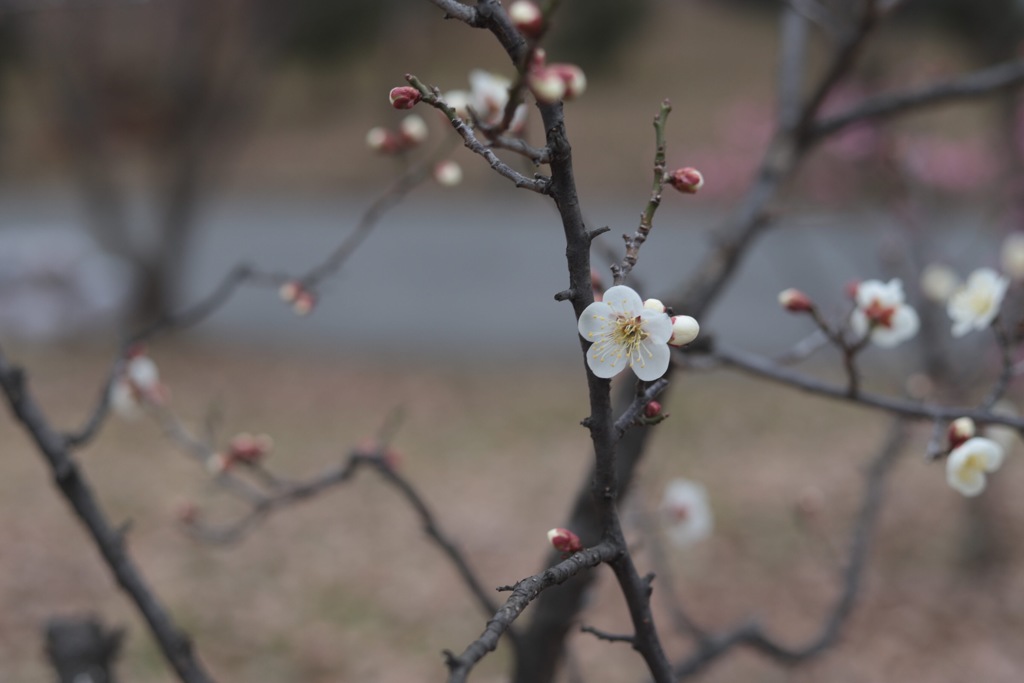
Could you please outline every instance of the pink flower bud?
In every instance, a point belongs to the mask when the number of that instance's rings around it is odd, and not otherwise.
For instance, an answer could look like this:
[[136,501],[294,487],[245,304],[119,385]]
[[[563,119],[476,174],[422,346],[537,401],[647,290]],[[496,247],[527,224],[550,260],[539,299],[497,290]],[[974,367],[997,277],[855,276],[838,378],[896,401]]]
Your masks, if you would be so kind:
[[660,414],[662,409],[662,405],[657,400],[653,400],[648,402],[644,409],[644,413],[645,417],[650,418],[655,418]]
[[812,311],[814,308],[814,304],[806,294],[794,288],[789,288],[781,292],[778,296],[778,301],[782,307],[791,312],[799,313]]
[[566,93],[566,84],[563,78],[550,69],[543,68],[531,71],[527,78],[529,88],[539,102],[546,104],[551,104],[560,101]]
[[448,187],[453,187],[459,185],[463,178],[463,173],[461,168],[458,163],[452,160],[445,160],[440,162],[435,166],[433,174],[436,181],[443,186]]
[[564,99],[571,100],[579,97],[585,92],[587,83],[585,75],[581,68],[573,64],[558,63],[549,65],[548,70],[562,79],[565,88],[564,93]]
[[555,549],[565,553],[574,553],[583,549],[582,543],[577,535],[568,529],[562,528],[553,528],[547,532],[548,539]]
[[961,417],[951,422],[948,428],[947,434],[950,448],[954,449],[975,436],[976,432],[976,426],[973,420],[968,417]]
[[411,86],[400,86],[391,89],[389,93],[389,100],[393,108],[403,110],[410,109],[423,98],[418,89]]
[[861,282],[858,280],[851,280],[845,285],[844,290],[847,297],[855,301],[857,298],[857,293],[859,289]]
[[603,279],[598,271],[593,268],[590,273],[591,277],[592,288],[594,299],[594,301],[598,302],[602,301],[604,292]]
[[697,169],[690,167],[685,167],[677,169],[671,173],[668,179],[671,185],[677,190],[683,193],[694,194],[704,185],[704,179],[702,175]]
[[240,433],[231,439],[229,443],[228,458],[232,461],[239,461],[247,463],[255,463],[261,460],[273,447],[273,441],[268,435],[264,434],[253,436],[247,433]]
[[543,15],[539,7],[533,2],[529,0],[516,0],[509,8],[508,13],[510,20],[526,37],[535,38],[539,37],[543,29]]
[[692,342],[698,335],[700,330],[699,323],[693,318],[689,316],[674,316],[671,318],[672,326],[672,335],[668,342],[670,345],[680,347]]
[[302,316],[308,315],[314,308],[316,304],[316,298],[315,294],[308,290],[302,289],[295,297],[291,303],[293,312],[297,315]]

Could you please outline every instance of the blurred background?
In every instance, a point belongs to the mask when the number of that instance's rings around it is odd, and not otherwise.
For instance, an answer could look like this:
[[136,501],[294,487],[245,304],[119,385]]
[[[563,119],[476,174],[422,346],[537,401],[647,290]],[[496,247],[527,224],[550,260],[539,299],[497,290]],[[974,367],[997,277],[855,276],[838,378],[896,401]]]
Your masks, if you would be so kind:
[[[465,87],[474,67],[511,77],[512,68],[490,35],[446,20],[430,2],[325,0],[83,0],[63,2],[0,0],[0,342],[29,375],[59,425],[77,425],[93,402],[122,334],[202,297],[238,262],[301,273],[340,243],[406,162],[429,157],[452,134],[428,111],[429,140],[408,159],[381,156],[365,144],[368,129],[400,125],[385,96],[409,71],[444,91]],[[386,215],[353,260],[322,286],[314,313],[297,318],[271,288],[246,288],[200,327],[159,339],[151,349],[184,420],[223,414],[223,437],[244,430],[273,433],[284,470],[297,476],[317,472],[374,429],[396,404],[410,415],[397,440],[409,470],[482,570],[486,583],[505,584],[538,569],[545,531],[561,521],[587,464],[584,381],[573,317],[551,297],[565,287],[564,246],[556,215],[544,198],[516,190],[463,149],[454,150],[466,180],[455,189],[429,181]],[[423,541],[411,513],[370,478],[278,517],[236,549],[206,548],[177,533],[173,512],[185,501],[230,517],[230,503],[148,423],[113,421],[82,457],[115,519],[135,519],[132,543],[145,570],[224,681],[438,680],[441,648],[460,649],[484,624],[442,558]],[[589,91],[566,108],[583,206],[591,227],[612,226],[606,244],[633,228],[649,193],[653,118],[662,99],[670,97],[669,166],[697,166],[707,180],[698,196],[667,196],[637,272],[647,297],[671,291],[707,254],[709,234],[743,194],[773,128],[779,3],[768,0],[565,0],[546,47],[551,60],[581,65]],[[797,285],[838,315],[849,279],[889,276],[895,260],[948,263],[962,274],[997,261],[1001,236],[1020,227],[1022,116],[1015,94],[846,132],[814,152],[778,205],[780,225],[762,239],[703,327],[738,346],[768,353],[784,351],[810,329],[777,310],[776,292]],[[702,621],[722,627],[754,611],[800,642],[835,591],[833,577],[865,463],[884,432],[884,418],[799,397],[731,375],[682,377],[638,487],[638,500],[657,501],[665,477],[685,476],[703,481],[711,493],[717,532],[705,545],[675,555],[681,591]],[[790,671],[743,653],[706,676],[713,681],[1021,680],[1020,550],[1011,543],[1024,527],[1024,510],[1011,492],[1024,476],[1010,462],[982,506],[968,510],[934,467],[907,456],[898,467],[866,595],[844,647],[817,663]],[[39,625],[55,613],[94,612],[129,629],[122,663],[125,681],[171,681],[143,629],[50,486],[36,455],[13,424],[0,420],[6,452],[0,472],[0,679],[20,682],[48,681]],[[825,106],[834,112],[873,93],[939,80],[1018,55],[1024,16],[1016,0],[911,2],[873,37],[853,75]],[[574,646],[588,680],[638,680],[631,654],[581,638]],[[896,353],[869,352],[870,383],[895,392],[924,364],[909,347]],[[950,347],[987,371],[995,352],[978,338]],[[622,624],[617,600],[604,583],[594,620]],[[793,512],[808,496],[829,501],[808,528]],[[812,43],[811,75],[825,67],[828,42]],[[532,111],[526,138],[541,141],[540,118]],[[500,653],[480,679],[502,680]],[[929,306],[908,279],[911,300]]]

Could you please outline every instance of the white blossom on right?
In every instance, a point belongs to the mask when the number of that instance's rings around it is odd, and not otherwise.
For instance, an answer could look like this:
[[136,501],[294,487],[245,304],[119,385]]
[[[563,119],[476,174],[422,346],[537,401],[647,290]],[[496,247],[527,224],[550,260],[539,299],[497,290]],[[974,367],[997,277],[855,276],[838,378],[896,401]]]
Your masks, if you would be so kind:
[[961,337],[973,330],[982,330],[989,326],[999,313],[1004,298],[1010,281],[990,268],[979,268],[970,274],[966,282],[953,293],[947,304],[947,312],[953,322],[952,333],[953,337]]
[[906,304],[901,280],[893,279],[886,283],[876,280],[866,280],[856,285],[855,297],[856,307],[851,315],[850,326],[859,339],[869,335],[872,342],[883,347],[893,347],[914,336],[918,331],[920,324],[917,312],[910,306]]
[[668,481],[660,507],[660,510],[667,535],[674,544],[681,547],[689,546],[709,536],[713,530],[713,518],[705,487],[699,483],[680,478]]
[[946,462],[947,481],[951,487],[965,496],[971,497],[979,495],[986,487],[986,475],[999,469],[1004,459],[1004,450],[999,444],[990,439],[982,437],[974,437],[952,450]]

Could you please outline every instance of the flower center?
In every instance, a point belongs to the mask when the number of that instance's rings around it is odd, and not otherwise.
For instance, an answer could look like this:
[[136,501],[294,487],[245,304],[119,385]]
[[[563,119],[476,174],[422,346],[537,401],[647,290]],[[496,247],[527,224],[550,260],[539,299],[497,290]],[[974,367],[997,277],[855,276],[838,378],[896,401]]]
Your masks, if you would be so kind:
[[970,295],[968,304],[973,313],[978,316],[986,314],[992,308],[993,299],[990,292],[975,290]]
[[895,307],[888,307],[884,306],[876,299],[871,301],[870,305],[863,309],[863,313],[874,326],[879,326],[888,328],[892,328],[892,318],[896,311]]
[[648,334],[643,328],[641,316],[632,317],[624,316],[619,316],[616,320],[613,335],[617,344],[626,348],[629,357],[633,357],[634,353],[648,336]]

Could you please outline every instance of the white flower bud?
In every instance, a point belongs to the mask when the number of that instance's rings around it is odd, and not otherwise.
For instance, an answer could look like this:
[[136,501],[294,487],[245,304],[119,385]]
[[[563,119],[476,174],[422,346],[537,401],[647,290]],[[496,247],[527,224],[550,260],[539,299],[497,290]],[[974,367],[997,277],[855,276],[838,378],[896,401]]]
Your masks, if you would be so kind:
[[429,130],[427,124],[420,115],[412,114],[407,116],[400,122],[399,129],[402,136],[408,141],[413,144],[418,144],[423,142],[428,138]]
[[698,336],[700,328],[698,322],[693,318],[689,316],[682,315],[671,317],[672,327],[672,335],[668,342],[670,345],[680,347],[685,345],[693,341]]
[[453,187],[459,185],[462,181],[463,177],[463,173],[459,164],[452,160],[445,160],[440,162],[435,166],[433,175],[436,181],[443,186],[448,187]]
[[643,308],[654,311],[662,313],[666,312],[666,307],[661,301],[657,299],[652,298],[644,301],[643,304]]
[[1020,280],[1024,279],[1024,233],[1020,232],[1015,232],[1008,234],[1003,243],[1000,256],[1003,272],[1014,280]]
[[546,68],[532,71],[528,77],[528,83],[531,90],[538,101],[545,104],[551,104],[560,101],[566,93],[566,82],[559,74],[552,70]]
[[950,297],[961,285],[960,278],[954,270],[945,265],[932,263],[926,266],[921,273],[920,282],[921,290],[925,297],[937,303],[946,303]]

